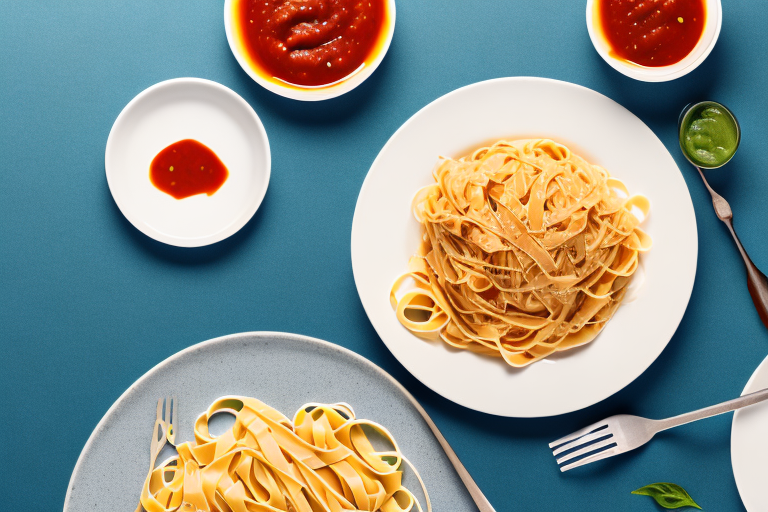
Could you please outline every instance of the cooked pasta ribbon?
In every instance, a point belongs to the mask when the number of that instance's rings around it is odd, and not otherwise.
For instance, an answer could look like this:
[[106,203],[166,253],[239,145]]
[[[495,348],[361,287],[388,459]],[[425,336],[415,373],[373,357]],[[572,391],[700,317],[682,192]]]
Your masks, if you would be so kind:
[[583,345],[593,340],[619,307],[638,264],[639,253],[650,251],[652,239],[637,226],[649,215],[650,203],[643,195],[630,196],[625,185],[602,168],[587,162],[563,145],[547,139],[501,140],[457,160],[441,157],[432,173],[436,182],[417,191],[412,206],[415,217],[423,226],[423,244],[409,262],[408,272],[397,279],[389,297],[399,321],[412,332],[424,338],[442,338],[448,345],[502,358],[511,366],[524,367],[553,353]]
[[[292,421],[257,399],[237,396],[226,396],[218,399],[197,419],[194,427],[195,441],[177,445],[178,456],[171,457],[148,474],[139,500],[146,512],[279,512],[332,512],[355,511],[405,512],[422,509],[415,497],[402,484],[401,462],[410,464],[401,453],[393,436],[380,424],[357,418],[348,404],[306,404],[299,409]],[[211,435],[208,428],[210,418],[221,411],[235,415],[235,422],[232,428],[219,437]],[[392,446],[392,450],[380,451],[374,448],[369,437],[371,430]],[[432,507],[425,489],[428,511]]]

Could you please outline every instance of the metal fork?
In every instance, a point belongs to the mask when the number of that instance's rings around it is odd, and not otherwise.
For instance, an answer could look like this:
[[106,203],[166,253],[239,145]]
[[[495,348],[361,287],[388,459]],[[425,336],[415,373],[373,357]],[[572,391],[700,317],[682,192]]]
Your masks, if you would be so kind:
[[391,381],[401,390],[422,417],[440,445],[446,454],[450,462],[453,466],[462,482],[465,486],[480,512],[496,512],[495,510],[467,470],[461,462],[456,454],[427,412],[415,398],[394,378],[390,377]]
[[661,420],[654,420],[631,415],[615,415],[593,424],[549,444],[562,472],[638,448],[651,440],[656,433],[681,425],[752,405],[768,399],[768,388],[729,401],[684,414]]
[[[175,447],[175,436],[177,429],[178,413],[177,406],[178,402],[175,397],[164,398],[158,400],[156,411],[156,418],[152,432],[153,432],[150,450],[150,464],[147,479],[149,479],[153,470],[154,470],[157,458],[167,442]],[[143,509],[140,502],[134,512],[141,512]],[[163,406],[165,401],[165,409]]]

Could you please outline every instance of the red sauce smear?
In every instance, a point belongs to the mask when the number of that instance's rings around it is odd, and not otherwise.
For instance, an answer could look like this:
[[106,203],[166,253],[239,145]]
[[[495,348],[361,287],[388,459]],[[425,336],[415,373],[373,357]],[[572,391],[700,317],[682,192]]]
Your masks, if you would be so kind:
[[157,154],[150,164],[150,180],[155,187],[177,199],[182,199],[195,195],[204,193],[211,196],[222,186],[229,176],[229,171],[214,152],[202,143],[192,139],[186,139],[174,143],[165,148]]
[[342,80],[354,72],[363,64],[374,58],[383,42],[388,22],[386,0],[238,0],[235,10],[235,23],[238,28],[240,41],[253,66],[268,76],[299,86],[317,86],[326,85]]
[[674,64],[685,58],[694,48],[703,34],[706,17],[705,0],[598,0],[599,20],[603,33],[615,56],[642,66],[651,67],[660,67]]

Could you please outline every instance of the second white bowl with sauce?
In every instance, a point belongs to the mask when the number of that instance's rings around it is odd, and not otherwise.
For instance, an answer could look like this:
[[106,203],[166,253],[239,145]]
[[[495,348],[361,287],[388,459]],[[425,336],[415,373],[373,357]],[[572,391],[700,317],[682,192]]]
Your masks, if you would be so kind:
[[722,24],[722,9],[721,0],[704,0],[706,12],[706,19],[702,34],[698,42],[691,52],[681,60],[671,65],[656,67],[648,67],[639,65],[614,55],[600,25],[598,9],[599,2],[608,0],[587,0],[586,11],[587,28],[592,42],[599,55],[613,68],[626,76],[640,81],[651,82],[663,82],[682,77],[697,68],[709,55],[717,42]]
[[334,98],[344,94],[354,89],[366,80],[378,68],[389,48],[394,32],[396,16],[395,0],[383,0],[386,11],[386,18],[382,26],[382,41],[377,44],[361,66],[345,77],[329,84],[317,85],[296,85],[272,76],[252,62],[239,36],[237,24],[237,8],[242,0],[225,0],[224,15],[225,31],[230,48],[239,64],[250,77],[264,88],[274,93],[287,98],[303,101],[318,101]]

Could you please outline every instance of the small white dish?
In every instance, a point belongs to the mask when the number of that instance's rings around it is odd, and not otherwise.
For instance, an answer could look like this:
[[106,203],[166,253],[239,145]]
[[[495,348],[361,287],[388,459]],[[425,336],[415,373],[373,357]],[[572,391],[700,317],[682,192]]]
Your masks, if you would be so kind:
[[[234,234],[248,222],[261,204],[269,183],[271,168],[270,148],[265,130],[259,118],[247,102],[232,90],[218,83],[198,78],[179,78],[158,83],[143,91],[127,104],[114,123],[108,138],[105,155],[106,176],[111,193],[123,215],[138,229],[151,238],[167,244],[182,247],[196,247],[216,243]],[[213,150],[229,170],[229,176],[219,190],[210,196],[202,194],[178,200],[156,188],[149,179],[150,163],[161,150],[173,143],[184,139],[195,139]]]
[[703,34],[694,49],[682,60],[672,65],[659,67],[649,67],[641,66],[611,55],[610,47],[602,33],[596,7],[599,0],[587,0],[586,11],[586,21],[588,30],[592,43],[599,54],[612,68],[629,77],[640,81],[651,82],[663,82],[673,80],[689,73],[698,67],[708,56],[716,44],[722,26],[722,9],[721,0],[705,0],[706,8],[706,21]]
[[[768,458],[768,401],[735,412],[732,424],[731,443],[731,456],[734,475],[738,490],[745,508],[750,512],[768,512],[768,466],[766,462]],[[742,395],[752,393],[768,387],[768,356],[759,366],[747,383]]]
[[[540,417],[566,413],[592,405],[622,389],[649,367],[669,342],[685,312],[695,279],[698,245],[696,222],[692,201],[683,176],[665,146],[644,123],[621,105],[594,91],[573,84],[541,78],[519,77],[483,81],[451,92],[423,108],[398,129],[378,154],[361,188],[352,223],[351,252],[354,278],[364,309],[380,337],[394,355],[416,378],[439,394],[466,407],[491,414],[516,417]],[[415,336],[400,324],[390,304],[390,290],[397,277],[406,272],[409,258],[418,250],[422,229],[412,214],[411,203],[417,189],[434,182],[431,172],[439,156],[460,157],[476,148],[502,138],[546,137],[558,140],[623,181],[631,192],[647,195],[651,202],[650,216],[642,226],[654,240],[653,249],[641,257],[645,276],[631,303],[623,304],[597,338],[586,346],[558,354],[523,369],[509,368],[502,360],[453,349],[441,341],[427,341]]]
[[226,35],[231,51],[242,68],[253,80],[266,89],[274,93],[287,98],[303,101],[319,101],[334,98],[344,94],[354,89],[366,80],[377,68],[385,56],[390,46],[395,28],[396,15],[395,0],[386,0],[388,18],[385,30],[385,42],[380,45],[374,58],[370,63],[363,66],[348,77],[332,84],[319,86],[302,86],[289,84],[268,76],[261,71],[254,68],[245,54],[245,50],[237,38],[235,23],[235,6],[239,0],[225,0],[224,11],[224,22]]

